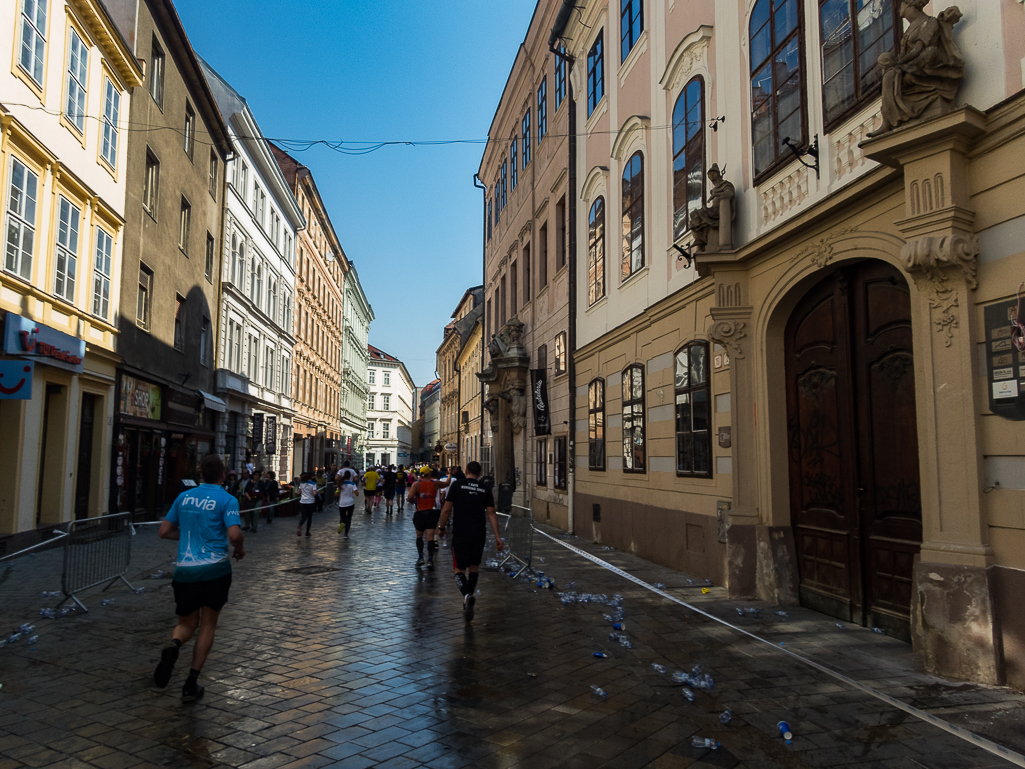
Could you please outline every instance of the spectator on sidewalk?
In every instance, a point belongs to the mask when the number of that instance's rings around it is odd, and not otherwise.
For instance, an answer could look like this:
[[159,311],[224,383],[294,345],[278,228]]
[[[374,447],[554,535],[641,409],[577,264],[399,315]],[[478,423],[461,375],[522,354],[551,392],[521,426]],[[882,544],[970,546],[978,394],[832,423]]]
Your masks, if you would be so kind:
[[238,474],[234,471],[230,471],[227,476],[227,480],[224,485],[224,490],[238,501],[241,491],[241,485],[238,479]]
[[261,474],[259,470],[254,470],[243,488],[242,510],[244,527],[243,531],[257,533],[259,511],[262,503],[261,484]]
[[183,492],[175,501],[160,527],[159,538],[179,541],[176,567],[172,581],[178,622],[169,645],[164,648],[154,674],[154,683],[162,689],[168,685],[182,645],[190,640],[198,630],[190,671],[182,690],[182,701],[191,702],[203,696],[204,689],[197,681],[214,640],[219,614],[227,601],[232,579],[232,569],[228,554],[228,543],[232,544],[234,560],[240,560],[245,556],[243,536],[241,532],[238,502],[224,490],[224,463],[218,455],[208,455],[201,460],[200,469],[203,482],[198,488]]
[[280,486],[273,471],[267,471],[265,480],[263,484],[262,491],[266,507],[266,519],[268,524],[272,523],[274,517],[276,512],[280,496]]

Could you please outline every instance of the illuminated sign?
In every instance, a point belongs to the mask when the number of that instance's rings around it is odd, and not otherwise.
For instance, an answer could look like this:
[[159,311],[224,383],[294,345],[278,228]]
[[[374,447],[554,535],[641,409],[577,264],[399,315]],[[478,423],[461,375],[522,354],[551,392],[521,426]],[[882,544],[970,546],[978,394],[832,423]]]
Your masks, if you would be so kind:
[[31,320],[9,312],[6,319],[3,353],[39,360],[43,363],[77,373],[82,373],[86,345],[84,341]]
[[21,360],[5,360],[0,362],[0,400],[30,400],[32,396],[32,385],[34,364],[30,362]]

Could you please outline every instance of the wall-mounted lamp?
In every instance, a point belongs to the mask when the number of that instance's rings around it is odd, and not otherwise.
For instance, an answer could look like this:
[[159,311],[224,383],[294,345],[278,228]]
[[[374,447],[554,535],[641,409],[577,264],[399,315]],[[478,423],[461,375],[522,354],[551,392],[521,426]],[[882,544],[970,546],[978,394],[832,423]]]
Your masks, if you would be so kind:
[[[802,148],[797,145],[788,137],[784,137],[782,141],[783,145],[790,149],[796,159],[804,166],[815,170],[817,179],[820,178],[819,161],[818,135],[815,135],[815,140],[805,148]],[[814,163],[809,163],[802,159],[806,156],[814,158]]]
[[725,123],[725,116],[721,116],[713,119],[709,125],[713,132],[717,132],[719,123]]
[[679,253],[678,258],[677,256],[678,261],[685,261],[685,267],[689,268],[693,265],[694,257],[690,250],[692,246],[689,246],[685,249],[674,243],[673,246]]

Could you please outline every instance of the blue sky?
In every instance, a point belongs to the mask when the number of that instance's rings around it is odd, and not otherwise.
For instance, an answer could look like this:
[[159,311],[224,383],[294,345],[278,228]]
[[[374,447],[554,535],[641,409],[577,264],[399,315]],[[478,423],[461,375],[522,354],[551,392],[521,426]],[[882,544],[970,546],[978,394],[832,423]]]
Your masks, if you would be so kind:
[[[257,0],[175,0],[194,48],[249,102],[264,133],[270,138],[381,141],[485,139],[499,98],[534,9],[535,0],[446,0],[442,3],[407,0],[328,0],[297,2]],[[435,352],[442,339],[442,330],[466,288],[481,283],[481,192],[471,183],[484,149],[483,143],[442,146],[390,146],[364,156],[347,156],[321,146],[293,154],[312,170],[346,254],[356,265],[377,319],[371,325],[370,342],[404,361],[417,387],[435,378]]]

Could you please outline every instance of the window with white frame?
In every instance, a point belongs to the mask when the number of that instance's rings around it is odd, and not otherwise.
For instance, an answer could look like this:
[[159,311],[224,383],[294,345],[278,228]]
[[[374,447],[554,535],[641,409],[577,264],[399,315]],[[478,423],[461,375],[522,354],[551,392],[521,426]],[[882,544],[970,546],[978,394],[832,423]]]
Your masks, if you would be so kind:
[[94,259],[92,314],[107,321],[109,315],[109,307],[113,242],[113,237],[100,227],[96,227],[96,247]]
[[149,92],[161,111],[163,106],[164,73],[165,61],[165,55],[154,36],[152,43],[150,63],[149,82]]
[[55,295],[74,303],[81,214],[80,209],[63,196],[59,196],[59,224],[57,232],[54,289]]
[[382,431],[382,439],[390,439],[390,431],[391,423],[387,421],[381,423]]
[[70,121],[79,131],[84,133],[86,113],[86,100],[88,76],[88,49],[76,30],[72,28],[69,32],[68,59],[65,114]]
[[274,385],[274,352],[273,347],[268,345],[265,350],[264,363],[264,386],[268,389],[273,389]]
[[372,440],[375,436],[375,423],[372,421],[368,421],[367,426],[367,437]]
[[374,393],[370,393],[368,396],[368,410],[376,410],[376,397]]
[[155,155],[147,148],[146,163],[143,196],[142,202],[144,207],[150,215],[156,218],[157,210],[159,175],[160,164]]
[[181,199],[179,235],[179,249],[188,256],[189,253],[190,229],[191,225],[191,205],[184,196]]
[[26,280],[31,280],[34,248],[36,209],[38,185],[38,176],[22,162],[12,157],[10,165],[10,179],[6,212],[4,269],[9,272]]
[[118,136],[118,125],[121,93],[110,78],[105,78],[104,97],[104,110],[102,118],[102,129],[101,156],[112,168],[116,169]]
[[195,112],[190,104],[186,101],[186,111],[183,135],[183,146],[184,150],[191,160],[194,156],[196,123]]
[[173,333],[173,341],[174,349],[180,352],[184,352],[185,326],[186,306],[186,302],[185,298],[178,295],[176,298]]
[[291,397],[291,377],[290,360],[288,356],[282,353],[280,365],[280,369],[282,380],[281,392],[287,397]]
[[376,384],[376,370],[370,369],[368,372],[368,383],[372,385]]
[[390,398],[390,394],[382,394],[382,410],[387,411],[391,410]]
[[258,351],[259,339],[254,335],[249,335],[249,350],[247,374],[250,380],[255,380],[258,370],[259,356]]
[[391,383],[390,378],[390,372],[385,371],[387,372],[383,372],[383,382],[384,386],[390,386]]
[[47,5],[47,0],[22,0],[21,27],[21,42],[18,62],[20,67],[40,88],[43,83],[43,78],[46,42],[45,38]]

